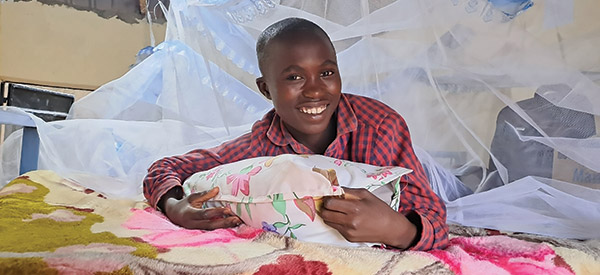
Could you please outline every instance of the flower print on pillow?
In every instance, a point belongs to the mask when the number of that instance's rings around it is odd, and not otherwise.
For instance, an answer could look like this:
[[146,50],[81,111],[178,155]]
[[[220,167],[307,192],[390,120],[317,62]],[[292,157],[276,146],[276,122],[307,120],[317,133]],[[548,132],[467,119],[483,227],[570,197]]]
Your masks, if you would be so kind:
[[[365,188],[370,191],[379,190],[377,195],[382,196],[392,209],[397,209],[399,198],[401,176],[412,171],[399,167],[381,167],[327,157],[320,155],[280,155],[276,156],[259,157],[221,165],[207,171],[199,172],[187,178],[183,185],[186,194],[208,190],[217,185],[220,189],[219,195],[206,202],[203,207],[228,207],[248,225],[253,227],[306,241],[331,244],[356,246],[361,244],[348,242],[339,232],[324,223],[318,214],[323,203],[323,197],[332,196],[341,196],[344,192],[341,186],[352,188]],[[378,188],[390,184],[383,189]]]
[[251,165],[241,170],[239,174],[234,174],[227,176],[227,185],[232,184],[231,195],[236,196],[240,190],[244,195],[249,196],[250,192],[249,183],[251,176],[255,176],[257,174],[261,171],[261,166],[259,166],[252,168],[252,165]]
[[312,196],[306,196],[302,198],[293,199],[294,203],[299,210],[303,212],[309,217],[311,221],[314,221],[316,214],[316,208],[317,208],[315,200]]
[[384,166],[386,167],[381,167],[376,169],[374,172],[367,174],[367,177],[374,179],[374,180],[383,181],[389,176],[391,176],[394,174],[390,171],[393,167]]

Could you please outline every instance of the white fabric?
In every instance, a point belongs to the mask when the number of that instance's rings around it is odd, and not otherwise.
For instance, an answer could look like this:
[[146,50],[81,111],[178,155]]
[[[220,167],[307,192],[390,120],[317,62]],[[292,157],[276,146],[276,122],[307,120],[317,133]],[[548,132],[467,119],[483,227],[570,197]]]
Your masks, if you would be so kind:
[[372,192],[395,210],[399,209],[401,191],[400,178],[413,170],[400,167],[382,167],[336,159],[319,155],[296,155],[285,154],[273,157],[258,157],[218,166],[209,170],[193,174],[183,184],[184,191],[187,195],[210,190],[215,187],[219,187],[219,194],[202,205],[206,207],[228,207],[241,218],[244,223],[253,227],[262,228],[305,241],[345,246],[375,245],[371,243],[350,243],[335,229],[327,225],[317,213],[322,207],[323,197],[344,195],[344,190],[339,186],[354,188],[364,188]]
[[[470,225],[577,238],[600,237],[597,229],[600,176],[599,131],[600,99],[600,23],[588,11],[599,10],[600,1],[510,0],[336,0],[322,1],[288,0],[172,0],[167,15],[167,41],[156,48],[153,54],[121,78],[107,84],[74,105],[68,121],[45,124],[37,119],[42,141],[40,168],[56,170],[62,175],[105,192],[123,195],[139,195],[145,170],[153,160],[197,147],[206,147],[237,136],[250,129],[251,122],[261,117],[271,106],[256,91],[254,80],[259,74],[254,49],[255,38],[266,26],[282,18],[293,16],[308,18],[323,27],[330,35],[337,50],[344,91],[380,99],[402,114],[410,127],[413,142],[436,191],[448,204],[449,221]],[[19,142],[18,133],[9,138],[3,147],[2,180],[15,177]],[[581,193],[580,186],[595,187]]]

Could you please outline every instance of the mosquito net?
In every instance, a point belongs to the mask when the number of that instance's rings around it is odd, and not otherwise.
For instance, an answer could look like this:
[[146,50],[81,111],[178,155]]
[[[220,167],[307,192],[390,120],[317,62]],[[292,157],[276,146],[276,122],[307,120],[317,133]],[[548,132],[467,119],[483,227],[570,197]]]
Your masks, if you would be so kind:
[[[292,0],[171,0],[168,11],[166,40],[152,50],[152,54],[119,79],[109,83],[74,104],[67,121],[50,123],[35,119],[41,139],[40,168],[54,170],[64,177],[114,196],[140,196],[142,180],[149,165],[159,157],[183,153],[193,148],[213,146],[248,131],[251,125],[273,106],[256,91],[255,78],[260,76],[254,49],[257,35],[271,23],[290,16],[306,18],[322,26],[331,38],[337,51],[344,92],[369,96],[383,101],[403,115],[409,126],[417,154],[427,172],[433,188],[447,204],[449,223],[572,238],[600,238],[600,144],[600,24],[593,13],[600,5],[597,1],[545,0],[339,0],[317,1]],[[18,132],[9,138],[3,148],[2,178],[4,182],[16,176],[20,136]]]

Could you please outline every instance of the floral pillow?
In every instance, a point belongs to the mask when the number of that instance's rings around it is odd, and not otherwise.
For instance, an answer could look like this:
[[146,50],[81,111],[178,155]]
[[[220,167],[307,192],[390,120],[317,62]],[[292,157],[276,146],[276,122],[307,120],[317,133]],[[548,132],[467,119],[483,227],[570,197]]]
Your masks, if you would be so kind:
[[286,154],[273,157],[257,157],[219,166],[212,169],[194,174],[184,182],[183,187],[187,195],[208,190],[216,186],[220,187],[220,193],[213,199],[205,203],[203,207],[228,207],[248,225],[306,241],[342,245],[361,245],[348,242],[334,229],[325,224],[317,214],[322,204],[322,198],[326,196],[344,196],[344,191],[340,186],[356,188],[365,188],[390,204],[394,210],[398,210],[400,194],[400,177],[413,171],[400,167],[380,167],[326,157],[321,155],[294,155]]

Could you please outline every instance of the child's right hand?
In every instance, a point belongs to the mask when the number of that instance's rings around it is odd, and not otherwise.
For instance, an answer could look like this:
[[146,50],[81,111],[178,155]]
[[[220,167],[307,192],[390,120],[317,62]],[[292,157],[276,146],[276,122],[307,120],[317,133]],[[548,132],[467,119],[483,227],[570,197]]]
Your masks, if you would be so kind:
[[217,195],[219,191],[218,186],[208,191],[192,194],[181,199],[177,199],[173,197],[167,199],[164,204],[164,211],[166,216],[175,224],[185,228],[192,229],[213,230],[213,229],[234,227],[242,223],[241,219],[237,216],[228,208],[221,207],[217,208],[213,208],[201,209],[203,203]]

